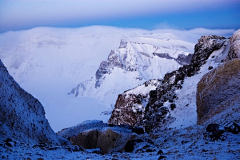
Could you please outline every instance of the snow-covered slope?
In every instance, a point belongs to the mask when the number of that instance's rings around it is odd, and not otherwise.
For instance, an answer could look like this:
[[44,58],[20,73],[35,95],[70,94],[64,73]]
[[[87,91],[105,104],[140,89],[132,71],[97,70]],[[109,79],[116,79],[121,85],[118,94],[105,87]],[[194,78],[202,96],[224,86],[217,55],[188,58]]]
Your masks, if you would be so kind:
[[[171,117],[175,118],[174,122],[169,125],[166,121],[166,125],[171,128],[183,128],[191,125],[196,124],[197,120],[196,103],[196,94],[197,84],[203,75],[209,72],[210,69],[215,68],[221,64],[222,64],[227,55],[229,50],[229,45],[228,40],[222,37],[216,36],[202,36],[199,40],[198,44],[196,44],[195,48],[195,52],[191,64],[187,67],[181,68],[176,72],[165,76],[164,82],[168,87],[167,92],[162,94],[161,90],[167,87],[160,87],[156,90],[159,97],[159,99],[153,95],[151,101],[148,107],[151,108],[151,104],[154,109],[154,104],[162,102],[162,106],[169,108],[169,113],[170,111]],[[154,118],[152,119],[151,109],[149,108],[149,112],[145,119],[151,118],[154,122]],[[185,72],[184,79],[182,79],[180,75]],[[176,109],[170,107],[172,104],[176,105]],[[176,84],[181,86],[176,88]],[[174,95],[174,98],[170,98]]]
[[[149,31],[137,29],[123,29],[111,27],[95,26],[89,27],[72,29],[66,28],[35,28],[30,30],[4,33],[0,35],[0,57],[10,73],[19,84],[27,91],[39,99],[46,111],[46,116],[54,130],[57,131],[67,127],[72,126],[88,119],[100,119],[106,122],[109,116],[100,116],[101,112],[106,110],[108,107],[100,103],[99,100],[87,97],[80,97],[76,98],[72,96],[67,95],[72,88],[82,82],[88,80],[93,77],[98,69],[101,62],[106,60],[111,50],[118,48],[122,38],[125,39],[135,45],[141,46],[131,42],[136,42],[140,44],[147,43],[142,46],[154,46],[159,47],[163,46],[173,48],[176,50],[187,51],[180,46],[186,46],[190,51],[186,52],[193,52],[192,44],[195,43],[200,36],[205,33],[212,33],[219,32],[219,30],[196,29],[188,31],[168,30],[161,30]],[[231,34],[234,30],[220,30],[224,34]],[[114,70],[115,77],[119,77],[118,73],[125,74]],[[176,58],[177,54],[173,54],[169,55]],[[181,43],[187,41],[182,45]]]
[[154,78],[162,78],[166,73],[179,68],[183,64],[187,64],[191,61],[191,56],[190,54],[194,44],[179,40],[151,38],[139,36],[137,37],[130,37],[128,41],[126,38],[121,40],[119,48],[111,51],[106,61],[102,61],[99,68],[93,76],[92,79],[81,83],[70,92],[76,96],[80,96],[93,97],[98,99],[107,106],[113,108],[116,99],[118,94],[128,89],[141,84],[144,82]]
[[49,145],[59,145],[61,144],[56,133],[55,134],[45,117],[45,112],[43,107],[39,101],[31,95],[22,89],[13,79],[9,74],[7,70],[3,64],[0,59],[0,124],[1,128],[0,133],[0,140],[1,146],[3,141],[11,141],[10,143],[18,142],[19,143],[26,143],[30,145],[34,145],[42,143]]

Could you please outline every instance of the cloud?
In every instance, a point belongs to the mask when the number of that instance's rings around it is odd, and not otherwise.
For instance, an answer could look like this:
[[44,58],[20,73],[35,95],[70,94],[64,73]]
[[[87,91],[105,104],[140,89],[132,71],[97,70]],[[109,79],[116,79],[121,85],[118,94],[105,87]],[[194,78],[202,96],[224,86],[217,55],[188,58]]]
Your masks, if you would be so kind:
[[165,22],[160,23],[154,26],[153,28],[156,29],[178,29],[180,28],[176,26],[165,21]]
[[[226,1],[222,0],[203,0],[199,1],[191,0],[133,0],[126,0],[2,0],[0,3],[0,33],[2,29],[9,30],[16,28],[18,29],[39,26],[62,26],[73,23],[82,25],[95,24],[99,25],[103,21],[109,21],[119,19],[132,19],[137,17],[141,22],[141,17],[146,17],[151,16],[160,17],[165,15],[174,14],[190,13],[193,12],[200,11],[204,12],[213,10],[217,8],[221,9],[232,3],[236,3],[238,0],[230,0]],[[164,22],[160,21],[161,22],[155,22],[155,28],[167,28],[165,27],[175,28],[176,26],[167,23],[168,21]]]
[[173,29],[162,29],[154,30],[155,32],[166,33],[171,33],[180,39],[193,43],[197,43],[197,41],[201,36],[208,35],[214,35],[223,36],[227,38],[231,37],[232,35],[235,31],[234,29],[212,29],[200,28],[196,28],[194,29],[187,30]]

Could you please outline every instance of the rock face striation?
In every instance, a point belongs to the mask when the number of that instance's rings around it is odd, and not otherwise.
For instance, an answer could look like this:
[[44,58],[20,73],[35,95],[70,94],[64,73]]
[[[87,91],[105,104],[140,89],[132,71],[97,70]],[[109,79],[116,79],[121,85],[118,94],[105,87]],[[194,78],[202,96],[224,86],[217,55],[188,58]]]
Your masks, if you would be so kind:
[[[233,98],[236,99],[236,98],[240,99],[240,66],[240,59],[234,59],[232,60],[227,62],[223,65],[211,71],[205,75],[203,77],[198,84],[197,91],[197,106],[198,120],[198,124],[200,124],[207,120],[206,116],[216,107],[228,101],[233,101],[232,97]],[[226,109],[227,108],[221,106],[222,110]],[[221,109],[217,111],[222,113]],[[210,115],[214,117],[214,114]]]
[[[195,52],[192,57],[191,63],[189,65],[185,65],[176,70],[166,74],[162,80],[159,80],[159,82],[155,89],[149,89],[150,92],[146,95],[149,95],[149,99],[147,99],[146,106],[144,109],[141,109],[141,113],[137,112],[132,115],[133,113],[132,105],[128,104],[139,104],[140,100],[136,101],[136,98],[129,99],[129,96],[125,96],[124,97],[125,93],[121,94],[118,99],[115,105],[115,108],[109,121],[109,123],[117,124],[120,119],[122,124],[126,124],[134,126],[144,126],[146,131],[149,132],[165,128],[176,119],[171,115],[171,111],[176,107],[173,102],[177,97],[175,91],[181,89],[183,84],[186,77],[190,77],[198,73],[198,72],[205,63],[212,53],[212,52],[221,48],[228,39],[223,37],[210,35],[211,36],[202,36],[199,40],[195,47]],[[164,106],[164,103],[168,101],[168,102],[172,103],[170,107]],[[132,97],[138,97],[139,93],[131,96]],[[116,117],[126,117],[125,119],[121,118],[113,118]],[[122,109],[119,113],[120,105]],[[128,119],[127,117],[128,115],[131,115]],[[135,123],[129,123],[129,121],[133,122]]]
[[45,112],[43,107],[39,101],[20,87],[9,74],[7,70],[3,64],[0,59],[0,129],[1,127],[0,134],[0,141],[3,141],[7,139],[11,139],[18,142],[25,143],[33,145],[34,144],[59,145],[61,144],[59,137],[54,132],[50,126],[45,116]]

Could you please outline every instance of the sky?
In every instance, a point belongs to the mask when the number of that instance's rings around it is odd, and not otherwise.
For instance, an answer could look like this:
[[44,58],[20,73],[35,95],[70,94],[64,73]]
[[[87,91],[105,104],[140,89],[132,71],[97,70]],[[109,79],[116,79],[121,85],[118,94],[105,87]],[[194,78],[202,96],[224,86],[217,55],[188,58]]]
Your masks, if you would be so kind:
[[221,29],[232,29],[236,30],[240,28],[240,0],[0,0],[0,33],[11,31],[30,29],[36,27],[56,27],[73,28],[97,25],[113,26],[127,28],[138,28],[150,30],[167,28],[185,30],[196,28]]

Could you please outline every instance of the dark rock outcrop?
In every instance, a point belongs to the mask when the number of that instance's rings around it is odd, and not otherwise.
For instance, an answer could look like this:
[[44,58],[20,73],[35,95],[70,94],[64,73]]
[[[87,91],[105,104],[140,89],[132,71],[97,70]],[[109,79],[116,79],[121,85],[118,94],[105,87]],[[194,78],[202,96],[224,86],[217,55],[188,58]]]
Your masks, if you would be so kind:
[[115,107],[111,116],[108,122],[110,124],[120,125],[123,124],[133,126],[141,126],[141,124],[143,117],[143,110],[140,108],[136,110],[133,110],[132,107],[137,104],[137,105],[141,105],[142,101],[141,103],[142,96],[140,95],[136,96],[135,94],[125,95],[127,94],[120,94],[117,99]]
[[223,139],[223,138],[222,136],[225,131],[223,127],[218,124],[209,124],[206,129],[207,133],[207,137],[208,135],[211,139],[211,140],[215,141],[216,140]]
[[179,54],[177,58],[178,59],[175,59],[179,64],[184,65],[189,65],[191,62],[193,55],[194,54],[190,54],[186,56],[187,55]]
[[[108,122],[110,124],[118,125],[122,125],[122,124],[136,127],[137,126],[142,126],[143,124],[143,119],[146,105],[148,101],[149,95],[149,90],[154,89],[163,81],[159,80],[150,80],[139,86],[131,90],[127,91],[126,91],[122,94],[118,95],[117,101],[116,102],[115,107]],[[143,89],[144,90],[148,91],[145,93],[143,93]],[[140,91],[142,93],[137,93]]]
[[161,58],[172,59],[173,59],[179,63],[181,65],[189,65],[191,62],[191,60],[193,56],[193,54],[183,55],[185,54],[179,54],[177,58],[171,57],[169,54],[165,53],[153,53],[153,55],[155,55]]
[[63,138],[58,137],[54,132],[50,126],[45,116],[45,112],[43,107],[39,101],[30,94],[23,90],[14,80],[9,74],[7,70],[0,60],[0,129],[0,141],[7,141],[10,145],[9,139],[15,141],[32,145],[36,144],[55,145],[59,145],[63,142],[68,143],[68,141]]

